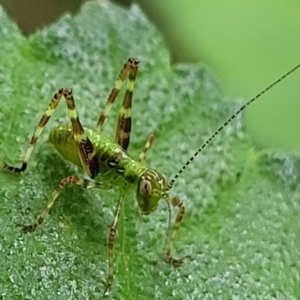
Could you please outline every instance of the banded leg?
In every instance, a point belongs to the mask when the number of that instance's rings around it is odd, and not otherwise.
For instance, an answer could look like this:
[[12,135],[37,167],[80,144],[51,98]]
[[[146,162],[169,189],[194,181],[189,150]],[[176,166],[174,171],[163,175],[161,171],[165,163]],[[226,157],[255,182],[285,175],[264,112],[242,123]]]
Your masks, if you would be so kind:
[[129,58],[127,62],[124,65],[122,69],[119,74],[117,81],[115,83],[114,87],[111,91],[103,110],[98,120],[96,128],[99,132],[100,131],[110,111],[111,107],[115,100],[125,80],[129,73],[130,67],[130,65],[135,61],[137,65],[139,61],[133,58]]
[[55,94],[50,103],[47,109],[43,115],[36,128],[30,142],[27,150],[24,157],[21,168],[14,167],[7,164],[3,161],[3,168],[9,171],[16,173],[20,173],[25,171],[27,167],[29,159],[31,155],[39,137],[58,105],[61,99],[62,95],[65,97],[72,125],[73,133],[79,157],[83,168],[88,175],[93,179],[99,172],[99,165],[94,148],[92,144],[86,135],[77,115],[74,99],[71,90],[62,88]]
[[139,61],[132,58],[127,61],[129,72],[126,91],[124,97],[122,105],[120,110],[116,129],[115,138],[115,142],[117,143],[126,151],[128,147],[130,141],[131,125],[131,115],[132,97],[136,76],[137,74]]
[[14,167],[9,165],[4,162],[3,163],[3,168],[14,173],[20,173],[25,171],[27,167],[29,159],[38,140],[38,139],[42,132],[45,126],[48,122],[55,110],[61,99],[63,91],[61,88],[54,96],[51,101],[47,109],[40,120],[32,136],[28,147],[23,160],[22,165],[20,168]]
[[[78,153],[82,166],[88,175],[93,178],[99,173],[99,165],[96,153],[92,144],[86,135],[77,115],[75,107],[75,102],[70,89],[60,89],[54,96],[39,123],[32,137],[28,148],[25,154],[21,168],[12,167],[4,163],[3,168],[14,173],[20,173],[25,171],[30,157],[40,135],[61,100],[62,95],[65,97],[72,125],[74,139],[75,141]],[[37,221],[31,225],[17,225],[23,228],[24,231],[33,231],[43,222],[47,214],[53,205],[56,199],[65,185],[70,184],[70,183],[80,185],[85,188],[96,187],[94,186],[105,188],[105,185],[100,183],[95,183],[85,180],[81,180],[74,176],[69,176],[62,180],[53,193],[44,211]]]
[[154,134],[152,132],[149,136],[143,149],[139,156],[138,161],[139,162],[143,162],[146,156],[147,152],[151,146],[153,142],[154,138]]
[[17,224],[17,226],[22,228],[22,230],[26,232],[30,232],[34,231],[37,227],[43,223],[47,215],[54,204],[57,198],[65,187],[66,185],[71,184],[79,185],[80,186],[87,189],[96,187],[98,188],[107,189],[111,187],[103,184],[104,183],[98,182],[94,182],[87,180],[83,179],[83,180],[75,176],[69,176],[63,179],[62,179],[53,192],[46,206],[46,207],[36,222],[32,224],[28,225],[21,224]]
[[178,259],[173,258],[171,255],[171,248],[173,243],[175,239],[175,237],[179,229],[185,212],[185,208],[182,202],[178,199],[174,197],[169,197],[165,199],[168,200],[170,204],[179,208],[170,238],[169,236],[167,236],[166,249],[166,257],[165,257],[167,262],[175,266],[179,266],[183,263],[183,259],[190,258],[190,256],[184,256]]
[[121,196],[117,206],[114,219],[111,225],[108,241],[108,275],[106,284],[106,288],[104,294],[106,296],[110,294],[113,281],[113,252],[115,237],[116,232],[119,218],[121,210],[123,203],[124,197],[122,194]]
[[80,159],[82,167],[86,173],[89,177],[94,178],[98,175],[100,168],[96,152],[93,145],[87,136],[81,123],[78,117],[77,112],[75,108],[75,101],[71,89],[63,89],[62,92],[66,100],[67,105],[72,125],[73,133],[78,155]]

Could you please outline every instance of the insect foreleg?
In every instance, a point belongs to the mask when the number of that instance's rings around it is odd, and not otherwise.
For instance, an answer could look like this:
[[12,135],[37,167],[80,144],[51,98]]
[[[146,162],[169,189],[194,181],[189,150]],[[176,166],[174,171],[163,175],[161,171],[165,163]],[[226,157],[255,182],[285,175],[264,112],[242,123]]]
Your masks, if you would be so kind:
[[185,258],[189,258],[191,256],[184,256],[179,259],[176,259],[171,256],[171,248],[175,239],[177,233],[179,229],[185,212],[185,208],[183,204],[178,198],[172,197],[166,195],[167,199],[166,200],[171,204],[174,206],[178,207],[178,212],[175,221],[173,229],[171,233],[171,236],[167,235],[166,250],[165,252],[166,256],[166,261],[171,264],[175,266],[180,266]]
[[123,203],[124,197],[125,196],[121,195],[117,206],[115,214],[114,219],[111,225],[110,230],[108,241],[108,276],[106,284],[106,288],[104,294],[104,295],[108,295],[110,294],[113,281],[113,252],[115,237],[116,232],[119,218],[121,210]]
[[89,180],[81,179],[75,176],[69,176],[63,179],[62,179],[53,192],[46,206],[46,207],[38,219],[35,223],[29,225],[19,224],[17,226],[22,228],[25,232],[33,231],[40,225],[43,223],[47,215],[54,204],[57,198],[62,191],[65,187],[66,185],[71,184],[79,185],[80,187],[88,189],[98,187],[96,188],[108,189],[112,187],[107,184],[106,184],[99,182],[94,182]]
[[153,142],[154,138],[154,134],[152,133],[151,133],[148,138],[142,151],[139,156],[138,160],[141,164],[143,162],[146,156],[147,152],[151,146]]

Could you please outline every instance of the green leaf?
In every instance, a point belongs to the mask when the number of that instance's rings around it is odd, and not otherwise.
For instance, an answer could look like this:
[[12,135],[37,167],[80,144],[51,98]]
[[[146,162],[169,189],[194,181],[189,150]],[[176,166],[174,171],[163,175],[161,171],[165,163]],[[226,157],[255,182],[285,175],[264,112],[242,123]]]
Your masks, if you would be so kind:
[[[163,252],[168,213],[163,200],[154,214],[143,217],[138,215],[134,191],[128,191],[119,225],[115,246],[113,299],[271,299],[296,299],[300,297],[299,282],[300,252],[298,212],[300,208],[299,178],[300,162],[298,155],[269,150],[257,153],[251,145],[240,116],[228,126],[203,153],[182,174],[171,192],[185,203],[186,211],[174,248],[174,254],[192,256],[179,269],[164,263]],[[78,112],[82,123],[91,128],[95,125],[107,96],[124,62],[131,56],[138,57],[141,61],[134,97],[133,109],[134,125],[129,153],[134,157],[138,156],[150,132],[155,132],[155,140],[147,158],[146,163],[172,177],[201,145],[240,105],[223,102],[217,83],[203,67],[183,64],[172,66],[162,38],[136,5],[127,11],[108,3],[101,4],[94,2],[86,5],[76,17],[66,15],[55,24],[27,38],[23,37],[1,9],[0,14],[0,129],[0,155],[7,162],[19,164],[33,131],[54,93],[61,87],[73,87]],[[30,223],[38,218],[56,184],[65,176],[82,173],[77,168],[57,154],[52,146],[46,143],[47,134],[43,134],[35,150],[25,173],[19,176],[0,171],[0,252],[0,273],[1,297],[7,299],[100,299],[104,290],[107,273],[107,237],[119,195],[117,186],[113,191],[91,190],[86,191],[77,187],[69,187],[61,194],[44,224],[33,233],[25,234],[15,227],[16,223]],[[63,101],[50,122],[49,128],[69,121],[65,105]],[[120,100],[116,102],[104,128],[104,134],[113,135]]]

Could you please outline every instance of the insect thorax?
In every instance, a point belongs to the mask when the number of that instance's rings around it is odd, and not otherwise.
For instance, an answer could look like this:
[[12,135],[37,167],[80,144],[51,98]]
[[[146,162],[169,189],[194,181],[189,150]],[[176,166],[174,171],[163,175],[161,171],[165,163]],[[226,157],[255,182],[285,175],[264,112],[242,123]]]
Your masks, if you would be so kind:
[[[146,169],[142,164],[130,158],[124,150],[120,148],[121,147],[102,134],[94,130],[88,128],[84,128],[85,132],[95,148],[96,154],[98,158],[100,169],[99,173],[95,178],[95,180],[114,181],[119,180],[123,180],[131,184],[136,184],[137,180]],[[63,157],[81,168],[81,163],[77,153],[77,150],[72,131],[71,125],[63,125],[55,128],[50,132],[49,138],[49,142],[53,144]]]

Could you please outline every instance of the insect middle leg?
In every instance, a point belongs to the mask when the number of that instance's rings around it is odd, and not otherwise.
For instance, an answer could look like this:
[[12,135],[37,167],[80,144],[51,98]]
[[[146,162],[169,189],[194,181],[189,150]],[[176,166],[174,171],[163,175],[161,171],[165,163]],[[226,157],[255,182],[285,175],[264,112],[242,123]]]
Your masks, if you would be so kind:
[[37,227],[43,223],[47,215],[54,204],[57,198],[65,187],[69,184],[73,184],[81,186],[83,188],[89,189],[90,188],[95,188],[95,187],[103,189],[108,189],[112,187],[100,182],[96,182],[84,179],[81,179],[76,176],[69,176],[67,177],[62,179],[53,192],[44,210],[37,220],[37,221],[31,224],[27,225],[21,224],[17,224],[17,226],[22,228],[23,230],[24,231],[29,232],[34,231]]
[[148,151],[150,148],[153,142],[154,138],[154,134],[152,132],[148,137],[148,138],[142,151],[139,156],[138,161],[142,163],[144,160]]

